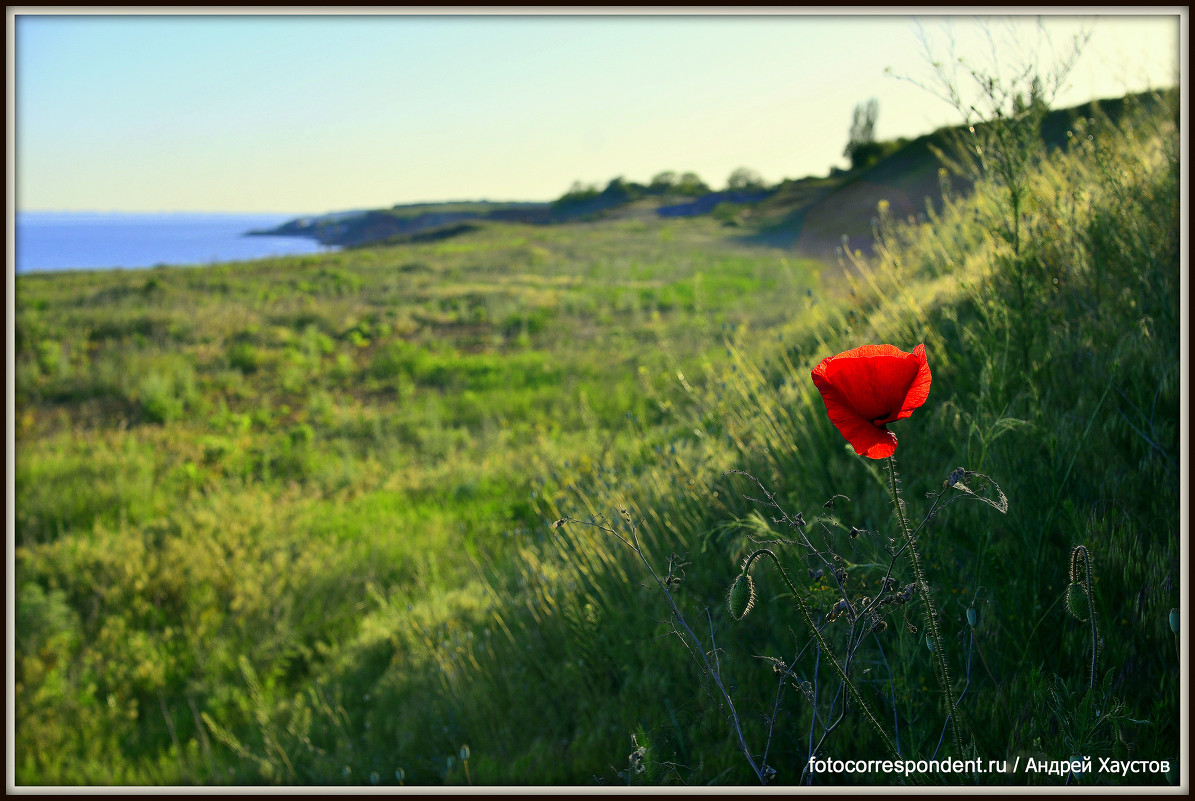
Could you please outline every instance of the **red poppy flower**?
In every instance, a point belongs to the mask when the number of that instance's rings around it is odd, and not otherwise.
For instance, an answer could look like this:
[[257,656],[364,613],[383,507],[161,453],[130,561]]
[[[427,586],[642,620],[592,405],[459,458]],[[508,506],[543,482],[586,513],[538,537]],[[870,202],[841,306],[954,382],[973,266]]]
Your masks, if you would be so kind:
[[858,454],[875,459],[890,457],[896,449],[897,439],[886,427],[887,423],[908,417],[927,400],[932,376],[927,364],[924,345],[920,344],[909,354],[889,345],[867,345],[825,359],[812,370],[812,379],[821,394],[831,421]]

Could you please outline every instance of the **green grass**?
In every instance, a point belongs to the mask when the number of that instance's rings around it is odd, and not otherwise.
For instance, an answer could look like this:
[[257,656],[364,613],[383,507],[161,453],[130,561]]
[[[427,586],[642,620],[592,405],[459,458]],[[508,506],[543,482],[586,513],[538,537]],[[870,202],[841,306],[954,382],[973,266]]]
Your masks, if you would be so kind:
[[[600,459],[624,458],[641,448],[627,418],[657,421],[663,416],[643,389],[716,344],[709,332],[759,316],[782,319],[787,301],[816,285],[816,264],[724,244],[714,225],[638,224],[546,228],[496,226],[454,241],[213,268],[23,276],[18,281],[17,575],[23,597],[61,601],[76,614],[66,637],[34,615],[26,627],[63,651],[21,648],[22,782],[225,781],[220,764],[232,765],[238,781],[266,778],[209,739],[202,714],[238,730],[254,720],[240,656],[265,675],[277,670],[287,693],[300,692],[347,654],[374,605],[371,587],[401,592],[419,610],[446,594],[476,599],[486,570],[507,570],[541,522],[529,499],[548,466],[567,464],[586,476]],[[173,750],[173,737],[202,749],[203,763]],[[58,758],[35,756],[52,742]]]
[[[759,605],[740,623],[727,615],[722,599],[755,536],[778,530],[730,470],[747,470],[812,522],[832,495],[845,495],[819,535],[844,557],[854,592],[872,591],[883,556],[879,540],[848,538],[850,525],[894,537],[891,507],[875,467],[853,455],[826,418],[808,372],[823,356],[869,342],[926,343],[934,379],[929,404],[895,427],[905,501],[917,520],[925,498],[959,464],[994,477],[1011,501],[1007,516],[978,504],[949,506],[918,545],[942,620],[947,661],[981,759],[1101,757],[1178,760],[1178,655],[1167,612],[1178,605],[1178,156],[1173,120],[1158,114],[1092,126],[1093,142],[1053,156],[1035,171],[1029,255],[1011,284],[1007,247],[981,223],[996,193],[984,185],[912,228],[880,215],[884,241],[873,259],[826,265],[730,239],[743,233],[708,220],[622,220],[542,227],[490,224],[452,239],[236,265],[21,276],[16,289],[16,776],[18,784],[434,784],[749,783],[755,781],[694,658],[672,634],[662,596],[628,548],[592,526],[551,526],[560,517],[633,520],[655,569],[684,563],[675,596],[688,621],[715,642],[749,742],[792,784],[808,758],[812,705],[788,684],[770,738],[763,720],[776,707],[778,684],[766,657],[784,658],[811,681],[819,710],[831,709],[835,687],[775,574],[758,569]],[[908,755],[932,755],[946,719],[913,605],[860,646],[855,679]],[[1090,629],[1064,612],[1070,550],[1079,543],[1091,552],[1101,645],[1099,693],[1089,691]],[[850,713],[827,740],[835,758],[881,758],[879,738]],[[837,596],[791,548],[781,558],[821,615]],[[1165,782],[1165,777],[1094,774],[1085,783]],[[1060,778],[1021,773],[983,781],[1059,785]],[[817,782],[892,783],[892,776],[817,776]],[[643,745],[645,772],[628,771],[628,755]]]

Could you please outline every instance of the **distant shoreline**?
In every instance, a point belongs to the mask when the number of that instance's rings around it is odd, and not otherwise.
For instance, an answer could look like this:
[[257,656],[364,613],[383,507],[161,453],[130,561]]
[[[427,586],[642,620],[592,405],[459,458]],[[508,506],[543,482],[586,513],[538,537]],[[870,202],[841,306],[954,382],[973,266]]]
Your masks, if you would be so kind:
[[14,216],[16,262],[11,265],[16,275],[76,270],[143,269],[159,266],[197,266],[327,252],[336,248],[312,240],[274,236],[248,236],[250,231],[278,225],[292,219],[294,215],[227,212],[82,212],[76,211],[18,212]]

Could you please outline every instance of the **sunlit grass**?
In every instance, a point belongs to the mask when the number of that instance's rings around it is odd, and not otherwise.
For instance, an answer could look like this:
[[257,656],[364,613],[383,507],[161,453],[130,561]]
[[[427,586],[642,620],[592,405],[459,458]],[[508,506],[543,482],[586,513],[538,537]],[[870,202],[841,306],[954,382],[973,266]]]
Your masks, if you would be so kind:
[[[960,464],[997,478],[1012,503],[1004,518],[959,505],[944,513],[922,545],[956,678],[973,671],[964,704],[982,758],[1070,756],[1067,725],[1040,719],[1054,675],[1074,694],[1087,685],[1088,632],[1064,613],[1068,553],[1081,542],[1093,555],[1102,665],[1132,719],[1123,746],[1144,759],[1177,758],[1177,656],[1166,613],[1178,604],[1178,326],[1177,159],[1173,126],[1164,115],[1093,129],[1095,147],[1053,157],[1034,177],[1033,235],[1043,278],[1032,316],[1015,311],[998,268],[1001,244],[976,221],[988,197],[957,198],[913,228],[878,215],[885,242],[874,257],[829,266],[732,243],[717,222],[636,220],[546,227],[489,225],[455,239],[208,268],[23,276],[16,282],[17,783],[581,784],[620,781],[634,742],[647,747],[648,770],[630,778],[659,783],[738,783],[753,780],[692,657],[662,623],[668,613],[632,553],[596,528],[551,525],[558,518],[634,520],[653,565],[677,568],[680,607],[717,640],[751,738],[761,739],[777,686],[764,656],[789,657],[807,641],[765,568],[757,610],[733,627],[721,601],[750,540],[775,529],[726,470],[748,470],[807,518],[840,493],[842,520],[882,533],[892,524],[880,477],[851,453],[826,417],[808,374],[821,357],[868,342],[926,343],[935,380],[928,405],[894,427],[909,508]],[[934,749],[944,718],[924,640],[899,620],[870,657],[862,686],[895,721],[909,754]],[[770,762],[790,766],[806,761],[811,708],[794,693],[786,698]],[[844,727],[833,744],[845,756],[878,757],[881,745],[864,727]],[[834,595],[793,559],[815,606]],[[967,606],[979,609],[973,652],[963,646]],[[850,568],[865,577],[876,560],[859,545]]]

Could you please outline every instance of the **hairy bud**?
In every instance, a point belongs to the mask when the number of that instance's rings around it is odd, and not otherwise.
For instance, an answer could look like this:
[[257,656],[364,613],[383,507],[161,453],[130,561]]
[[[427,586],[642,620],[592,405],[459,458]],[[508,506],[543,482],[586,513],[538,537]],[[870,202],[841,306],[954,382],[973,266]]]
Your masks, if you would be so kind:
[[741,620],[753,608],[755,601],[755,590],[753,580],[749,574],[742,573],[736,577],[729,590],[727,598],[728,609],[731,615],[737,620]]
[[1090,601],[1088,597],[1086,589],[1080,584],[1072,583],[1067,587],[1066,605],[1070,614],[1080,621],[1087,621],[1090,617]]

